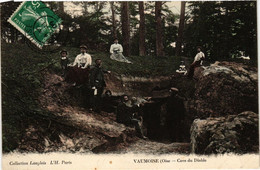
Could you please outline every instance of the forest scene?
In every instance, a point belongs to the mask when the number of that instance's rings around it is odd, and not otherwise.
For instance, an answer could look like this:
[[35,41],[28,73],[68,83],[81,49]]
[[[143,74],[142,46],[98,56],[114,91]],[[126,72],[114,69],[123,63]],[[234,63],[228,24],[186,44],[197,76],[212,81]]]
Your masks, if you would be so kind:
[[258,102],[257,23],[256,1],[183,1],[179,2],[149,1],[112,1],[42,2],[63,20],[57,30],[40,49],[20,31],[7,21],[22,2],[1,2],[1,72],[2,116],[2,150],[4,154],[13,152],[26,153],[40,153],[59,152],[105,154],[110,153],[181,154],[221,154],[230,153],[243,154],[259,152]]

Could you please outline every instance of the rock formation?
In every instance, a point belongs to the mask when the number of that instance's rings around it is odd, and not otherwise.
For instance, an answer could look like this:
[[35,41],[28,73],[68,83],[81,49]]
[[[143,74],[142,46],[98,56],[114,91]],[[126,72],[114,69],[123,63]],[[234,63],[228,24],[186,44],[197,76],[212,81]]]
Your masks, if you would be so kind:
[[195,76],[198,80],[195,86],[195,90],[194,97],[190,103],[190,108],[194,114],[195,118],[205,118],[211,116],[215,117],[219,116],[223,116],[233,114],[238,114],[244,111],[250,110],[248,111],[258,112],[258,104],[257,73],[257,69],[241,63],[227,62],[217,62],[209,66],[200,68],[196,70]]
[[201,154],[222,153],[220,154],[232,152],[241,154],[244,153],[257,152],[259,144],[258,143],[258,114],[249,111],[245,111],[237,115],[229,115],[225,117],[212,118],[202,119],[195,119],[191,127],[191,149],[192,153]]

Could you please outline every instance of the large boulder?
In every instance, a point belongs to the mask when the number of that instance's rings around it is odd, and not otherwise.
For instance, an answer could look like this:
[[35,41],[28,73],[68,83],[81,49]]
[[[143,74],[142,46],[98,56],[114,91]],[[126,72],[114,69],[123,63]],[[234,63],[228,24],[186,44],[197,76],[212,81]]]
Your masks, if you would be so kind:
[[251,67],[242,63],[228,62],[217,62],[209,66],[197,68],[195,72],[195,78],[198,79],[195,86],[195,90],[193,98],[190,101],[189,109],[193,113],[195,118],[202,118],[223,116],[233,114],[238,114],[242,112],[247,110],[252,111],[258,113],[258,89],[257,83],[258,79],[256,67]]
[[222,153],[220,154],[232,152],[237,153],[244,153],[257,152],[259,144],[258,127],[258,114],[248,111],[241,113],[237,115],[229,115],[225,117],[211,118],[203,119],[205,120],[199,119],[195,119],[192,125],[190,130],[191,136],[191,149],[192,153],[201,154]]

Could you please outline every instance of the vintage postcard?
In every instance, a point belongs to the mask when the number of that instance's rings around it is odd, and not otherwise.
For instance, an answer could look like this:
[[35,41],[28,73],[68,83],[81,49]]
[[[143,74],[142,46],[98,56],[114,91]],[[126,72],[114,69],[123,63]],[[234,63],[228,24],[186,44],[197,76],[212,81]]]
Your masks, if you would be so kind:
[[9,1],[0,3],[1,11],[1,68],[2,170],[27,170],[50,169],[56,170],[149,169],[259,169],[258,65],[257,44],[257,1],[29,1],[17,2]]

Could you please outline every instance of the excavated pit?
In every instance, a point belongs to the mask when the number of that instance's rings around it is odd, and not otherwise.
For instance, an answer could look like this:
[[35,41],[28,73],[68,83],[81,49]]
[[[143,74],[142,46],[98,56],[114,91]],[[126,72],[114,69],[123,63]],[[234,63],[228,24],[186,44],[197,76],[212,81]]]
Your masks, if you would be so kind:
[[[173,78],[172,76],[164,77],[148,78],[136,77],[130,77],[124,78],[111,75],[106,76],[107,88],[112,91],[113,95],[119,95],[126,94],[132,97],[138,97],[142,99],[146,97],[152,97],[152,100],[144,104],[140,109],[140,113],[143,117],[144,131],[146,136],[151,140],[164,143],[181,142],[189,142],[190,138],[190,134],[189,130],[192,120],[186,120],[184,115],[188,115],[185,107],[185,103],[187,103],[187,95],[193,95],[194,89],[194,84],[190,83],[188,79],[183,77],[182,75],[176,74]],[[182,102],[172,103],[172,99],[169,91],[171,87],[177,87],[182,94],[181,101]],[[174,105],[174,108],[169,108],[169,105]]]

